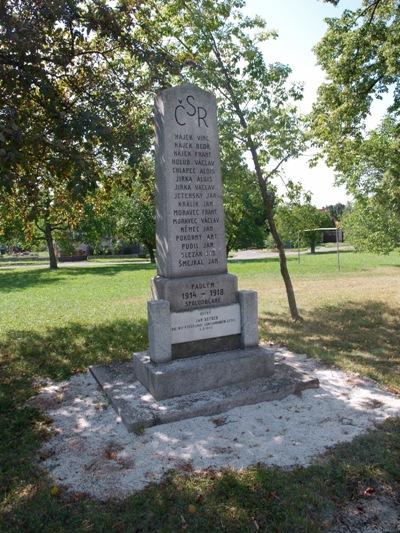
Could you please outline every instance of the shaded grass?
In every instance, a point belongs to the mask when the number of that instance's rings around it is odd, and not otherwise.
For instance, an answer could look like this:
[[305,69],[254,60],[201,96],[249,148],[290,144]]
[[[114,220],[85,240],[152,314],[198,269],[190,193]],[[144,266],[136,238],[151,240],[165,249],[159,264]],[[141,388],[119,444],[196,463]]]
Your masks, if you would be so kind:
[[[260,465],[240,471],[208,472],[201,475],[173,473],[160,485],[153,485],[121,502],[97,503],[84,496],[50,495],[50,483],[33,461],[41,442],[48,434],[49,422],[37,411],[24,405],[34,391],[33,380],[43,378],[63,379],[91,364],[124,359],[147,345],[146,300],[150,297],[149,282],[155,270],[151,264],[124,264],[103,267],[63,268],[58,271],[18,269],[0,272],[0,488],[2,500],[0,507],[0,531],[7,531],[263,531],[320,531],[327,527],[335,510],[351,499],[361,497],[366,487],[400,489],[400,422],[394,420],[348,444],[340,446],[310,467],[290,470],[264,468]],[[305,320],[304,324],[293,324],[287,315],[285,292],[280,279],[278,262],[274,259],[231,263],[230,271],[239,276],[241,287],[258,290],[260,299],[260,322],[264,338],[287,345],[294,350],[318,357],[328,363],[372,377],[392,389],[400,392],[399,353],[400,339],[399,308],[400,282],[397,268],[400,264],[399,255],[384,257],[349,253],[343,258],[342,272],[337,274],[335,258],[330,255],[303,256],[300,265],[291,257],[289,263],[299,303]]]
[[391,306],[380,301],[368,300],[364,302],[347,301],[345,305],[329,305],[318,307],[304,313],[304,323],[290,323],[284,313],[276,314],[265,313],[261,316],[262,334],[274,342],[284,344],[294,351],[318,358],[324,362],[341,368],[347,371],[358,372],[373,379],[400,395],[400,320],[399,307]]

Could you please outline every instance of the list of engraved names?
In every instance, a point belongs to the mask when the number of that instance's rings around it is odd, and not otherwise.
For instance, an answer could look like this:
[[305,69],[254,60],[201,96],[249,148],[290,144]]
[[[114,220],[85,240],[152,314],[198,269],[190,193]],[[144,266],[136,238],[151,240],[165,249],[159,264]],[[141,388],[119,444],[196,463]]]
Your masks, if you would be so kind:
[[177,258],[177,265],[182,272],[187,268],[202,266],[206,270],[209,265],[218,265],[217,241],[219,237],[222,218],[221,192],[216,188],[216,158],[211,147],[208,135],[204,134],[195,134],[186,132],[183,127],[180,133],[175,132],[171,161],[173,191],[171,208],[172,220],[172,235],[176,242]]

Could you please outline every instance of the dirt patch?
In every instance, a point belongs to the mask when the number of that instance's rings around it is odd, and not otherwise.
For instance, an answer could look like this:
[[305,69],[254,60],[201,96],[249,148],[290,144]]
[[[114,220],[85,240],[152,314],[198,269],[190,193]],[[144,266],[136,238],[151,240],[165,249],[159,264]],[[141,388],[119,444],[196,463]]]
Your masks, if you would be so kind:
[[382,491],[375,492],[371,494],[366,493],[363,497],[349,504],[334,516],[331,527],[326,530],[330,533],[351,533],[355,532],[370,533],[398,533],[400,530],[400,495]]
[[[89,373],[75,375],[67,382],[45,384],[33,404],[43,409],[52,420],[52,435],[39,452],[38,462],[46,469],[57,485],[72,493],[85,493],[97,499],[122,498],[143,488],[152,481],[159,481],[167,471],[172,469],[199,472],[229,468],[240,470],[256,463],[285,467],[297,465],[307,466],[318,456],[340,442],[348,442],[387,418],[400,415],[400,398],[381,389],[373,381],[325,367],[313,360],[280,348],[276,359],[288,360],[293,366],[317,377],[321,388],[304,391],[301,396],[292,395],[282,400],[235,408],[218,417],[200,417],[148,428],[141,435],[129,434],[111,407],[106,405],[102,394]],[[376,510],[382,504],[381,495],[376,495]],[[355,509],[354,519],[362,520],[367,514],[357,515]]]

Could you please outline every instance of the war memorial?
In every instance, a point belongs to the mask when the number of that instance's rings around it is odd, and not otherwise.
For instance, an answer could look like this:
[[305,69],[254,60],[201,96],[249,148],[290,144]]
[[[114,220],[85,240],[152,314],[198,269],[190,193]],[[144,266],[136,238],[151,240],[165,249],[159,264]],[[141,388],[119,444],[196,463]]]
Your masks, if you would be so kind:
[[92,367],[91,372],[128,429],[134,431],[153,425],[181,419],[220,413],[236,406],[279,399],[307,388],[318,386],[318,381],[285,364],[274,362],[274,348],[259,345],[257,292],[238,289],[238,279],[227,271],[222,182],[220,164],[216,101],[215,96],[193,85],[186,84],[164,90],[157,95],[155,102],[156,150],[156,216],[157,274],[152,281],[152,300],[148,302],[148,325],[149,347],[146,352],[134,353],[132,361],[117,364]]

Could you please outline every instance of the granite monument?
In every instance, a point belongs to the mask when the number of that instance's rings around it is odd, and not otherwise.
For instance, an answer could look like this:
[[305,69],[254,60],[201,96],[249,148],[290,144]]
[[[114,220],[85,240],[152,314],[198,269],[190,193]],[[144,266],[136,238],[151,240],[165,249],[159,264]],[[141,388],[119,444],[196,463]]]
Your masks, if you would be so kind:
[[[237,277],[227,273],[227,265],[222,186],[219,151],[216,100],[215,96],[193,85],[188,84],[164,90],[157,95],[155,103],[156,143],[156,216],[157,276],[152,280],[153,300],[148,303],[149,333],[149,353],[135,354],[134,365],[139,379],[157,399],[203,390],[269,375],[273,373],[273,357],[258,346],[257,307],[257,294],[253,291],[238,291]],[[194,360],[166,367],[167,362],[198,356]],[[188,380],[189,368],[198,374]],[[171,371],[176,367],[176,380]]]
[[211,94],[193,85],[187,84],[160,91],[155,102],[156,144],[156,216],[157,274],[152,281],[152,300],[148,302],[149,349],[145,352],[134,353],[132,361],[90,367],[92,373],[129,431],[138,431],[145,427],[193,417],[217,414],[237,406],[279,399],[307,388],[319,386],[317,380],[299,372],[288,364],[274,361],[275,349],[259,345],[257,295],[254,291],[238,290],[237,278],[227,272],[223,201],[217,121],[216,98]]

